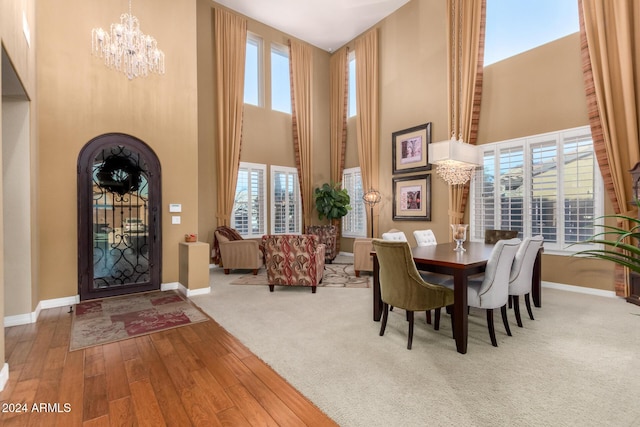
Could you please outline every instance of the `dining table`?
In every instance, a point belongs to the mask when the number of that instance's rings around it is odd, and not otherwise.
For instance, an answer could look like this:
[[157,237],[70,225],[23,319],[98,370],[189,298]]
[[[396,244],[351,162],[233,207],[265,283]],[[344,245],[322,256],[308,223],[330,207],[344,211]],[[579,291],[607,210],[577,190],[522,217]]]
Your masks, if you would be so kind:
[[[453,276],[454,290],[453,325],[457,351],[462,354],[467,354],[468,330],[467,286],[469,277],[484,272],[488,261],[491,255],[494,245],[477,242],[464,242],[464,251],[453,251],[457,244],[453,242],[411,248],[412,256],[418,270],[426,271]],[[382,314],[382,302],[380,293],[379,272],[379,264],[375,251],[372,251],[373,263],[373,321],[379,321]],[[541,256],[542,250],[540,250],[536,259],[532,280],[532,299],[536,307],[541,307]]]

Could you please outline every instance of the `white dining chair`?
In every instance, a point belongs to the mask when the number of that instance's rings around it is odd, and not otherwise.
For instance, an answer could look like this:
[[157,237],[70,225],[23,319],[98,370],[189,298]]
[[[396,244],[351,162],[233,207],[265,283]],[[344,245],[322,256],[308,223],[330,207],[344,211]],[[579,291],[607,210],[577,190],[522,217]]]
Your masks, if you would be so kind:
[[428,246],[437,244],[437,240],[434,233],[431,229],[427,229],[423,230],[414,230],[413,233],[415,239],[418,246]]
[[509,282],[509,295],[511,298],[517,323],[519,327],[523,327],[519,307],[519,296],[524,295],[526,307],[531,320],[534,320],[530,300],[530,295],[532,287],[532,280],[534,264],[539,250],[543,244],[544,237],[540,235],[537,236],[525,238],[517,252],[511,270]]
[[[521,243],[520,239],[516,239],[501,240],[496,243],[488,260],[484,274],[471,277],[468,281],[467,302],[468,306],[486,310],[486,315],[490,338],[493,346],[497,347],[493,318],[493,309],[500,308],[507,335],[512,336],[509,326],[507,316],[507,306],[509,295],[509,281],[512,265],[517,251]],[[441,284],[453,290],[453,280],[448,280]]]
[[391,241],[395,241],[406,242],[408,241],[406,236],[405,233],[399,230],[395,229],[392,229],[387,232],[381,234],[383,235],[381,236],[383,240]]

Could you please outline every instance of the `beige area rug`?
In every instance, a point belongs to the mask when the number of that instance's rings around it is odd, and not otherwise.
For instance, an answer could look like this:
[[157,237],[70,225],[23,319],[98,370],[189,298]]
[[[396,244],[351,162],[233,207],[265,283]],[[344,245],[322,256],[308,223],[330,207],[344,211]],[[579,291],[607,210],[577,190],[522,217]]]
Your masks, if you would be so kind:
[[[352,264],[325,264],[325,268],[322,283],[317,286],[322,287],[355,288],[366,288],[371,287],[372,276],[365,273],[360,277],[356,277]],[[247,274],[239,277],[230,282],[230,284],[237,285],[268,285],[266,270],[262,268],[257,275]]]
[[207,316],[182,295],[174,291],[154,291],[117,297],[85,301],[76,305],[73,313],[70,351],[108,343],[190,324],[210,320]]

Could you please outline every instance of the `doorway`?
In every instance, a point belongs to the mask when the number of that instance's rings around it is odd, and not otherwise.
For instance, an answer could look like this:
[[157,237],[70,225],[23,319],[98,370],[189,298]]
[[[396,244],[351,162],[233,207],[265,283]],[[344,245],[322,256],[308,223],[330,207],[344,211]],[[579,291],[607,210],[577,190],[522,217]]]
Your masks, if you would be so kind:
[[160,289],[161,275],[161,173],[159,160],[151,148],[141,140],[126,134],[111,133],[96,137],[87,143],[80,152],[78,160],[78,245],[79,291],[80,299],[84,300]]

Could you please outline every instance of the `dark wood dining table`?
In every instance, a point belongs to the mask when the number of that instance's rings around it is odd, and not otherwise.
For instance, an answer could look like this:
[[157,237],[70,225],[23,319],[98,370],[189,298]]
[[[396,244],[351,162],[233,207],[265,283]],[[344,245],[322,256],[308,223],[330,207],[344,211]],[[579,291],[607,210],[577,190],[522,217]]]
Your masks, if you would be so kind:
[[[457,351],[463,354],[467,353],[468,329],[467,284],[469,276],[484,272],[494,246],[495,245],[475,242],[466,242],[464,246],[465,252],[454,252],[455,243],[447,243],[411,248],[414,261],[418,270],[434,272],[453,276],[454,284],[454,302],[453,315],[454,333]],[[375,252],[372,252],[373,260],[373,321],[379,321],[382,313],[382,301],[380,296],[379,265]],[[532,296],[535,307],[541,307],[541,251],[539,251],[534,268],[534,273],[532,281]]]

